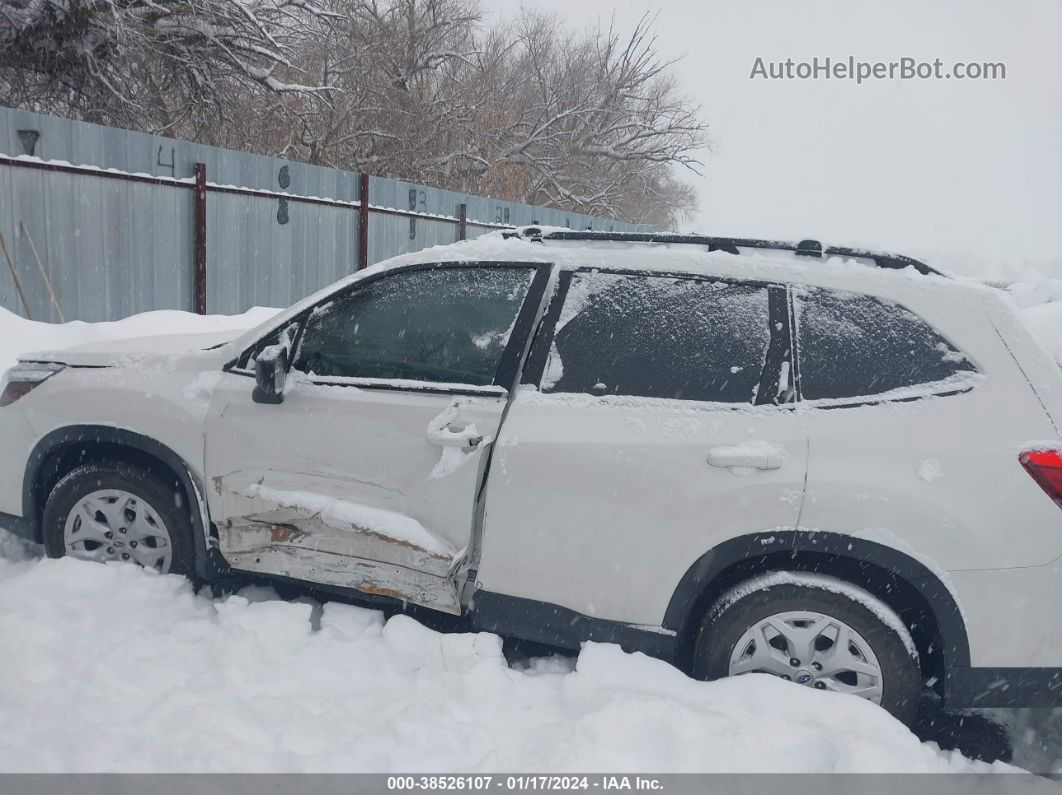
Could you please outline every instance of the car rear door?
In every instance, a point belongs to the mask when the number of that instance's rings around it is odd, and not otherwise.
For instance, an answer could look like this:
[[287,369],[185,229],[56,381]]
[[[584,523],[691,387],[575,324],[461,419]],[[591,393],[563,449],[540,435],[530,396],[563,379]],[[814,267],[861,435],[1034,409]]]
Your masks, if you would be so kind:
[[[476,500],[486,463],[540,304],[549,268],[540,264],[455,263],[399,269],[357,282],[264,337],[224,374],[214,389],[206,437],[206,466],[212,485],[208,499],[222,554],[234,568],[361,590],[453,613],[460,612],[458,577],[471,537]],[[277,341],[290,347],[293,364],[283,402],[273,406],[252,401],[254,352]]]
[[771,530],[797,526],[807,463],[807,438],[791,400],[790,319],[784,286],[730,281],[691,275],[580,270],[564,272],[529,359],[523,385],[512,403],[498,441],[487,489],[484,541],[477,579],[483,590],[520,599],[556,604],[591,617],[659,627],[682,575],[706,552],[729,537],[760,532],[769,546]]

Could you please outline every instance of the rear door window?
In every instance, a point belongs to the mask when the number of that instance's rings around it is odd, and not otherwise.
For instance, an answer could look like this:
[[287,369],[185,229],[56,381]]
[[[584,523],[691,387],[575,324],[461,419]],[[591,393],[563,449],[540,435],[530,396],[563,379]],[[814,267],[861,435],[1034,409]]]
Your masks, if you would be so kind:
[[591,272],[573,273],[556,326],[541,385],[543,392],[628,396],[730,403],[754,403],[770,341],[767,288],[759,286],[741,285],[696,278]]
[[927,386],[926,392],[938,391],[929,385],[936,385],[942,390],[966,380],[962,376],[976,374],[976,369],[966,356],[919,317],[899,304],[861,294],[821,289],[802,288],[794,292],[800,391],[803,400],[840,399],[882,395],[892,392],[896,397],[917,396],[919,387]]

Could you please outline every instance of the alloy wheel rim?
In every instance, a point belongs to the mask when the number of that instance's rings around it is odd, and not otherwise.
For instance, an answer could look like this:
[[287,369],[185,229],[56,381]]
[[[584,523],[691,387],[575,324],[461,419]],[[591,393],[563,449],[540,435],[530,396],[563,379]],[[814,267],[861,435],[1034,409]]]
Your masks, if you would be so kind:
[[731,651],[728,674],[732,676],[748,673],[768,673],[807,687],[855,695],[880,704],[884,682],[880,664],[871,646],[862,635],[843,621],[822,613],[807,611],[784,611],[763,618],[746,630]]
[[66,554],[79,559],[103,562],[114,560],[129,562],[164,573],[169,571],[172,561],[172,546],[168,529],[158,513],[149,503],[133,493],[117,489],[101,489],[79,498],[69,513],[64,526],[64,543]]

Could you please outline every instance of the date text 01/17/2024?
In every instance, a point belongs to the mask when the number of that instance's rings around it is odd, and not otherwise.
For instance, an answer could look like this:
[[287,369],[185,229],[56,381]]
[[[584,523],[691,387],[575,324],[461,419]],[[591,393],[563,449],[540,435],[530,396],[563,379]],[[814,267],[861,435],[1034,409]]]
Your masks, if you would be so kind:
[[614,775],[583,776],[575,775],[510,775],[504,776],[482,775],[431,775],[427,776],[389,776],[387,780],[387,791],[487,791],[492,790],[515,791],[549,791],[582,790],[619,791],[627,790],[658,791],[662,789],[662,783],[658,778],[642,776]]

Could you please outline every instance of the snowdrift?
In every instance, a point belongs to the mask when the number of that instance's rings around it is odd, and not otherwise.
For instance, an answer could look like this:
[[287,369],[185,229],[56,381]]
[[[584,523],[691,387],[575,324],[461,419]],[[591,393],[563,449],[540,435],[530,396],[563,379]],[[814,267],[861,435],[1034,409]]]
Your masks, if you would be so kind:
[[386,621],[380,612],[347,605],[283,602],[262,588],[216,601],[194,594],[189,582],[175,575],[162,576],[127,565],[28,559],[0,561],[0,649],[6,674],[0,680],[0,771],[686,771],[820,771],[943,772],[1000,770],[924,744],[881,709],[857,698],[811,690],[759,675],[710,683],[693,682],[665,663],[607,645],[587,644],[574,666],[562,658],[539,658],[520,671],[506,665],[500,637],[488,634],[439,634],[402,615]]

